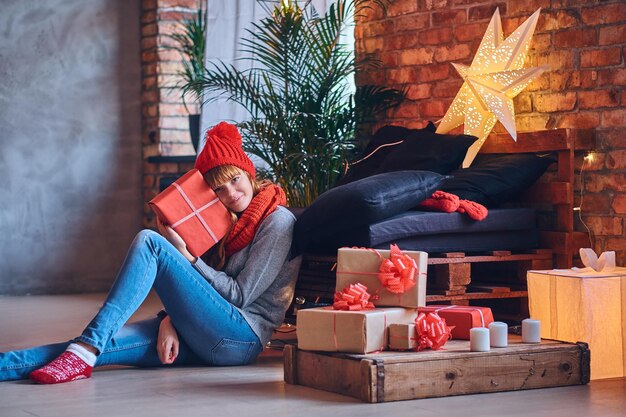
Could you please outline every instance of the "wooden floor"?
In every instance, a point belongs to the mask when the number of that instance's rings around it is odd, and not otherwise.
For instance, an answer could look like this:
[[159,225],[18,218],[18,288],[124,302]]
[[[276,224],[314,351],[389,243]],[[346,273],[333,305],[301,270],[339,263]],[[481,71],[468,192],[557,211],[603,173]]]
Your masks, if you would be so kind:
[[[352,398],[299,386],[286,385],[283,381],[282,362],[279,356],[270,352],[252,366],[231,368],[117,369],[99,370],[88,380],[53,386],[38,386],[25,381],[0,383],[0,417],[49,416],[62,417],[85,416],[246,416],[334,416],[465,416],[576,416],[593,417],[625,416],[626,406],[626,379],[603,380],[580,386],[406,401],[378,404],[366,404]],[[37,344],[66,340],[76,335],[97,309],[104,295],[0,297],[0,351],[22,348]],[[158,301],[153,296],[134,318],[152,316],[159,308]]]

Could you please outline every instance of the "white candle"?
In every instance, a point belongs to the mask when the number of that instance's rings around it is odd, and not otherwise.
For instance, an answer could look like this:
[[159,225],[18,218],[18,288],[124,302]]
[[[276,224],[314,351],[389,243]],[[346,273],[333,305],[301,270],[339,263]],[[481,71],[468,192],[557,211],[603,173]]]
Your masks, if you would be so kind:
[[489,329],[482,327],[476,327],[470,329],[470,351],[485,352],[490,350],[489,333]]
[[508,327],[506,323],[502,322],[493,322],[489,324],[490,342],[491,347],[506,347],[508,343]]
[[527,343],[540,343],[541,339],[540,332],[540,321],[532,319],[524,319],[522,322],[522,342]]

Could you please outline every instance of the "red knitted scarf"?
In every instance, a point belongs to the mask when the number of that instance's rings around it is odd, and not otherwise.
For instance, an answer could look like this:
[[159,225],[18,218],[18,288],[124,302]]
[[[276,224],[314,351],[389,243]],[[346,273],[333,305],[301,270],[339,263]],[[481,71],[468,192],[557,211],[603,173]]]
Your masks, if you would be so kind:
[[235,224],[229,234],[225,243],[225,253],[227,257],[240,250],[251,243],[260,225],[265,219],[269,215],[280,205],[286,205],[286,197],[284,191],[278,186],[273,184],[262,188],[252,200],[249,205]]

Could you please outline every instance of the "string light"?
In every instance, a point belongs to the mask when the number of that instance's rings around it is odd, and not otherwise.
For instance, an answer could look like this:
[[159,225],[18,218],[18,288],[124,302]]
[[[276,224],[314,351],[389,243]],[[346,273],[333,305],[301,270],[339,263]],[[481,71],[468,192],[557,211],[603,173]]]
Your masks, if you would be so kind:
[[573,210],[578,213],[578,217],[580,222],[586,229],[589,237],[589,241],[592,248],[595,248],[594,237],[592,232],[584,221],[582,217],[582,211],[584,191],[584,172],[586,164],[593,162],[594,158],[594,153],[591,151],[584,156],[583,161],[580,172],[580,185],[579,202],[579,206],[574,208]]

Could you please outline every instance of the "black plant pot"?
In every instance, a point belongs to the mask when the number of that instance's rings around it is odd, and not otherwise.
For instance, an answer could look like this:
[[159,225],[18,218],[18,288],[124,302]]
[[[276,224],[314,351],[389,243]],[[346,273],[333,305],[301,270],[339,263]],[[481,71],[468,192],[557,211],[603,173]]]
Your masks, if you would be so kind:
[[189,124],[189,128],[192,144],[197,154],[198,151],[199,140],[200,134],[200,114],[191,114],[188,116]]

